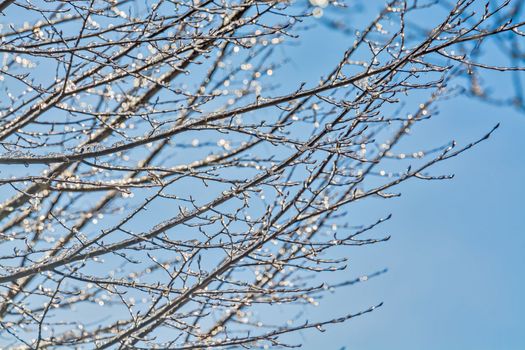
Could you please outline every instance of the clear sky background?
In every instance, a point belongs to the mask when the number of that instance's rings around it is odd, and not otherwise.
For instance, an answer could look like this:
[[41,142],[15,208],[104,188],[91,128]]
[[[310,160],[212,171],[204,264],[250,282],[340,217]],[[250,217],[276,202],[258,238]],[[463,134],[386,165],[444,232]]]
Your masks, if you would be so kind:
[[[399,146],[413,151],[412,145],[425,145],[425,149],[445,144],[453,139],[464,145],[479,138],[499,122],[501,126],[490,139],[458,157],[434,167],[433,174],[456,174],[453,180],[432,182],[411,181],[399,186],[402,197],[389,200],[369,200],[351,208],[352,218],[364,225],[392,213],[394,217],[375,232],[393,235],[389,242],[353,248],[348,270],[327,276],[330,281],[341,281],[388,268],[388,273],[351,287],[340,289],[324,298],[319,307],[306,309],[310,320],[322,320],[357,312],[384,301],[383,306],[373,312],[338,325],[327,327],[326,332],[308,331],[301,333],[299,341],[305,350],[454,350],[525,349],[525,174],[525,116],[512,109],[493,106],[462,98],[440,103],[440,114],[414,127],[413,135]],[[284,68],[274,70],[274,82],[280,82],[282,91],[294,91],[302,81],[314,82],[331,70],[354,40],[320,25],[303,34],[295,46],[288,46],[280,54],[291,60]],[[503,74],[491,74],[491,84],[501,96],[510,87]],[[417,105],[423,101],[407,98],[407,102]],[[369,0],[379,7],[384,1]],[[362,20],[359,15],[351,16],[352,20]],[[279,306],[274,306],[275,314],[279,313]]]
[[[349,312],[357,312],[382,301],[385,305],[374,312],[340,325],[329,327],[325,333],[314,331],[304,332],[301,340],[305,349],[345,350],[476,349],[525,349],[525,215],[525,154],[525,116],[512,109],[492,106],[460,97],[440,105],[440,114],[415,128],[409,144],[441,145],[454,139],[464,145],[484,135],[499,121],[502,125],[490,139],[464,154],[434,168],[433,174],[454,173],[454,180],[436,182],[412,181],[398,188],[403,192],[402,198],[386,201],[369,201],[353,209],[352,214],[363,218],[364,224],[392,212],[394,218],[379,230],[392,235],[391,241],[378,245],[355,248],[349,269],[336,277],[348,279],[385,268],[389,269],[388,273],[358,285],[341,289],[323,300],[319,308],[307,311],[312,320],[344,315]],[[301,45],[286,50],[286,54],[292,61],[288,68],[276,72],[276,79],[297,86],[298,82],[315,80],[330,70],[353,40],[319,26],[301,38]],[[505,94],[505,89],[509,89],[508,80],[501,75],[494,74],[489,77],[496,92]]]

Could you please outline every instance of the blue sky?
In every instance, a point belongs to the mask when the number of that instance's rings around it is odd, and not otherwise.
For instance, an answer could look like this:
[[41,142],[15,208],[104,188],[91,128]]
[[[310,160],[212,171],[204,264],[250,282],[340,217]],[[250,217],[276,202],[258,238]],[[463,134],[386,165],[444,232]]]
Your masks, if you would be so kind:
[[[354,286],[340,289],[324,298],[319,307],[304,310],[310,320],[322,320],[360,311],[384,301],[382,307],[371,313],[339,325],[327,327],[325,333],[314,331],[303,332],[298,337],[304,349],[344,350],[478,349],[525,349],[525,278],[522,270],[525,265],[525,186],[523,182],[525,169],[525,116],[512,109],[493,106],[459,97],[439,105],[440,114],[414,128],[411,136],[399,145],[400,149],[412,150],[415,145],[440,146],[454,139],[463,145],[480,138],[497,123],[502,124],[491,138],[458,157],[434,167],[433,174],[456,174],[453,180],[434,182],[410,181],[397,188],[404,194],[399,198],[388,200],[369,200],[352,207],[349,218],[364,225],[392,213],[393,217],[376,232],[393,236],[388,242],[369,246],[351,248],[349,269],[326,276],[327,282],[344,280],[388,268],[388,273]],[[278,91],[289,92],[297,88],[301,82],[307,81],[312,84],[336,65],[345,49],[351,45],[354,38],[338,34],[322,26],[317,26],[301,36],[296,45],[277,50],[290,61],[284,69],[275,69],[273,81],[282,84]],[[488,79],[498,95],[505,95],[508,88],[508,77],[503,74],[489,74]],[[366,23],[371,13],[351,15],[351,20]],[[485,58],[498,61],[498,53],[493,51]],[[409,97],[405,101],[416,106],[422,101]],[[421,18],[426,22],[437,18]],[[275,314],[279,314],[279,307],[274,307]],[[374,1],[379,7],[384,1]],[[97,313],[95,307],[87,312]]]
[[[382,229],[393,237],[386,243],[369,247],[357,247],[351,257],[349,269],[336,277],[347,279],[385,268],[389,269],[388,273],[358,285],[339,290],[324,299],[315,311],[308,310],[311,319],[336,316],[359,311],[383,301],[384,306],[370,314],[330,328],[324,333],[314,331],[306,332],[301,336],[305,349],[360,349],[364,350],[395,349],[525,349],[525,278],[522,270],[525,265],[525,187],[524,183],[525,161],[525,116],[509,108],[502,108],[460,98],[440,104],[440,114],[415,128],[408,143],[440,145],[454,139],[463,145],[478,138],[499,122],[501,126],[491,138],[458,158],[452,159],[434,168],[433,173],[455,173],[454,179],[440,182],[412,181],[401,186],[403,197],[388,201],[368,201],[351,212],[371,221],[392,212],[393,217]],[[319,26],[302,37],[302,44],[287,51],[288,57],[292,59],[291,68],[277,73],[276,79],[299,82],[315,79],[330,69],[354,38],[346,38]],[[492,74],[488,77],[496,93],[505,95],[509,79],[501,74]],[[488,59],[498,59],[497,54],[490,54]]]

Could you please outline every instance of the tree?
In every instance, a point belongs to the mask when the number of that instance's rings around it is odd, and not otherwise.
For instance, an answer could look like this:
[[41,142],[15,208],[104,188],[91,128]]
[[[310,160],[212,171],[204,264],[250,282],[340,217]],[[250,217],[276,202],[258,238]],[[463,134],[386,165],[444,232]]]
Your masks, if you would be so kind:
[[[395,0],[386,3],[370,23],[358,29],[350,20],[362,5],[370,13],[378,3],[347,4],[326,0],[296,1],[241,0],[236,2],[207,0],[142,2],[129,0],[29,1],[1,1],[3,66],[0,75],[2,90],[0,136],[1,191],[0,329],[2,348],[157,348],[171,349],[280,347],[295,344],[288,335],[301,330],[318,329],[370,312],[380,305],[322,320],[281,320],[263,312],[254,317],[253,310],[271,310],[277,305],[311,307],[329,290],[363,282],[384,272],[380,271],[331,285],[322,282],[322,275],[345,268],[350,247],[384,242],[390,238],[373,232],[390,216],[356,227],[346,221],[354,203],[372,198],[388,199],[399,195],[394,188],[407,180],[443,180],[452,176],[431,174],[430,167],[462,153],[490,136],[496,127],[481,138],[460,147],[453,144],[401,154],[395,148],[411,128],[437,113],[439,103],[460,94],[479,100],[524,109],[520,82],[524,58],[519,45],[525,22],[518,21],[523,1],[437,1]],[[313,24],[328,26],[356,40],[318,82],[297,83],[295,89],[286,91],[272,75],[286,66],[286,47],[309,36]],[[513,76],[515,95],[498,98],[483,81],[485,72],[504,71]],[[486,50],[499,50],[500,62],[490,62]],[[432,10],[434,23],[420,23],[417,19]]]

